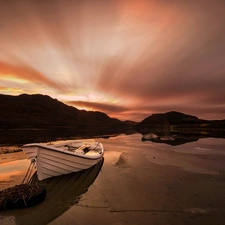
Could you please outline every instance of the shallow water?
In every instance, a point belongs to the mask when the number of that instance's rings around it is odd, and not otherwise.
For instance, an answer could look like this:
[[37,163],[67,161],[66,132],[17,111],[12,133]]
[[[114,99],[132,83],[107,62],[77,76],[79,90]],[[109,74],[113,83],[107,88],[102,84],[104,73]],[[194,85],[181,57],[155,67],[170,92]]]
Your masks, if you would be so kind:
[[14,186],[22,182],[23,178],[26,173],[27,169],[28,168],[30,163],[28,159],[24,159],[22,160],[18,160],[2,163],[0,165],[0,190],[2,190],[6,188]]
[[[195,154],[218,154],[225,155],[225,139],[219,138],[205,138],[203,139],[199,139],[198,141],[189,143],[186,143],[182,145],[175,146],[171,146],[163,144],[159,147],[161,148],[165,148],[170,150],[184,153]],[[158,146],[160,145],[159,143]]]
[[[219,161],[223,162],[223,156],[225,156],[225,139],[221,138],[203,138],[198,140],[194,142],[189,142],[181,145],[173,146],[163,143],[158,143],[150,141],[141,141],[141,134],[136,134],[128,135],[124,135],[124,134],[108,138],[109,139],[100,138],[96,138],[95,140],[103,143],[106,152],[108,150],[112,151],[123,152],[125,151],[128,152],[136,151],[145,152],[149,160],[153,162],[159,164],[176,166],[178,164],[171,160],[170,159],[169,155],[174,156],[175,153],[177,156],[183,157],[187,154],[194,157],[206,157],[213,156],[216,158],[222,157]],[[24,156],[24,160],[15,160],[16,156],[11,162],[1,163],[0,166],[0,190],[8,186],[9,187],[17,184],[19,179],[22,179],[26,172],[30,162]],[[179,163],[181,167],[185,167],[185,162]],[[4,159],[6,158],[2,156],[8,156],[8,154],[1,154],[1,158]],[[166,156],[162,157],[162,151],[165,155],[166,152]],[[220,163],[221,162],[217,162],[219,168]]]
[[[47,224],[51,222],[54,224],[69,223],[66,211],[70,212],[75,206],[82,206],[80,209],[88,202],[94,208],[105,209],[111,206],[107,205],[108,200],[111,205],[117,207],[117,200],[119,201],[115,196],[117,185],[111,182],[114,180],[124,179],[129,187],[129,182],[138,181],[138,186],[144,191],[149,184],[143,173],[150,174],[154,165],[161,166],[169,169],[172,168],[178,171],[182,171],[199,175],[225,175],[225,139],[217,138],[204,138],[194,142],[189,142],[184,144],[173,146],[163,143],[159,143],[148,141],[142,141],[140,133],[130,135],[120,135],[108,138],[109,139],[99,138],[95,139],[103,144],[105,149],[105,160],[99,176],[94,180],[91,186],[83,187],[86,191],[77,192],[74,197],[69,198],[62,200],[63,186],[61,191],[56,189],[51,195],[55,197],[50,203],[47,201],[40,204],[50,207],[50,205],[58,209],[58,216],[51,213],[45,215],[45,221],[41,224]],[[20,183],[29,165],[28,160],[22,159],[0,164],[0,188],[13,186],[17,183]],[[15,224],[30,224],[32,221],[30,214],[38,218],[38,207],[42,207],[38,205],[30,208],[4,212],[0,216],[1,224],[6,224],[10,225]],[[99,193],[99,189],[94,185],[99,183],[107,186],[105,194],[109,196]],[[74,183],[80,187],[83,184],[82,179],[77,181],[79,175],[73,175]],[[144,207],[148,209],[148,204],[143,197],[143,204],[140,203],[140,210]],[[118,207],[132,207],[126,202],[129,200],[124,200],[125,203],[121,202]],[[131,187],[130,191],[134,199],[137,194]],[[58,186],[62,185],[62,181],[54,181]],[[63,204],[66,208],[61,211],[59,206]],[[71,178],[65,178],[63,182],[67,179],[71,180]],[[87,176],[83,174],[83,179]],[[138,170],[143,171],[139,174]]]

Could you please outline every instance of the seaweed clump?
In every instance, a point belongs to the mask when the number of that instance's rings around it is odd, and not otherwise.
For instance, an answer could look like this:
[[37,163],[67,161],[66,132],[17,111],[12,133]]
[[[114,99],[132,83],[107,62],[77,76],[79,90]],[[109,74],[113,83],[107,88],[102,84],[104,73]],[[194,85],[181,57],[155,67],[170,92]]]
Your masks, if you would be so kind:
[[10,188],[0,191],[0,210],[12,209],[15,208],[21,208],[31,206],[36,204],[44,200],[46,196],[46,190],[36,185],[25,184],[21,184]]

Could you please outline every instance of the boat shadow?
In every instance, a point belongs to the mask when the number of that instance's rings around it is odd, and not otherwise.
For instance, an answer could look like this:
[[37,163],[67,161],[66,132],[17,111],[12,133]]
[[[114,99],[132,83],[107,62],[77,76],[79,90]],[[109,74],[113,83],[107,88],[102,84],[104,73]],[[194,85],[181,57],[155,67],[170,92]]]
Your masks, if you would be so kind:
[[83,195],[87,192],[89,188],[94,182],[102,168],[104,161],[104,156],[99,163],[92,167],[88,169],[74,173],[53,177],[40,181],[38,181],[36,173],[31,177],[30,184],[37,184],[46,188],[47,194],[46,199],[41,203],[32,207],[10,211],[10,215],[15,217],[15,224],[23,224],[44,225],[49,223],[61,215],[71,207],[79,202]]

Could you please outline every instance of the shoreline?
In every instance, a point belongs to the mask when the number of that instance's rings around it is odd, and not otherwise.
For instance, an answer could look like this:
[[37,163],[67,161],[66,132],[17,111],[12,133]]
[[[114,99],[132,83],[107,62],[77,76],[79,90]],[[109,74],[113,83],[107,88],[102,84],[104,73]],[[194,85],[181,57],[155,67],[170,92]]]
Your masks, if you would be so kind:
[[4,146],[4,145],[0,147],[0,155],[3,154],[13,153],[22,151],[21,147],[17,146],[12,146],[14,145],[10,146]]

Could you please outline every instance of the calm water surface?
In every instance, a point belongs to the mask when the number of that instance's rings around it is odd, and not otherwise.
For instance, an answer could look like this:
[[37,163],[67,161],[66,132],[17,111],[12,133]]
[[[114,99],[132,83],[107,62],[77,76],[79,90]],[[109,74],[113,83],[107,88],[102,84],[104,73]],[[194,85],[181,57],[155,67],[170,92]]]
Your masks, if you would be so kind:
[[[97,138],[96,140],[103,143],[105,151],[110,150],[131,152],[134,151],[146,152],[147,155],[150,152],[156,155],[161,155],[159,154],[163,152],[168,154],[177,153],[181,155],[187,154],[190,155],[198,155],[203,156],[218,155],[225,156],[225,139],[221,138],[203,138],[196,141],[174,146],[168,144],[162,143],[158,143],[150,141],[141,141],[142,134],[122,135],[111,137],[107,139],[101,138]],[[25,173],[29,165],[29,161],[26,159],[21,160],[16,160],[9,162],[0,164],[0,190],[3,185],[6,181],[11,181],[11,185],[15,183],[13,178],[20,175],[20,180]],[[4,158],[8,155],[0,154],[0,158]],[[153,160],[153,162],[162,164],[164,161],[158,162],[157,160]]]
[[[128,156],[133,160],[136,154],[140,152],[146,159],[152,163],[168,166],[178,167],[190,172],[216,175],[220,173],[225,173],[224,169],[225,157],[225,139],[217,138],[204,138],[194,142],[188,142],[184,144],[173,146],[163,143],[158,143],[150,141],[141,141],[142,134],[133,134],[131,135],[120,135],[108,138],[109,139],[100,138],[96,138],[96,140],[103,143],[106,152],[104,162],[102,169],[106,175],[111,169],[108,165],[112,157],[118,156],[122,153],[128,153]],[[54,182],[62,186],[61,189],[67,191],[70,186],[71,192],[68,196],[64,196],[65,206],[60,203],[64,208],[60,208],[58,202],[62,202],[61,198],[65,192],[59,193],[57,189],[54,193],[52,199],[45,201],[46,208],[53,206],[52,211],[53,213],[55,205],[60,210],[59,215],[69,208],[69,204],[76,204],[88,189],[90,185],[94,183],[101,168],[100,167],[93,171],[86,171],[79,174],[72,175],[74,180],[67,188],[62,185],[65,184],[71,179],[70,175],[64,177],[62,182],[56,178]],[[29,165],[29,161],[25,158],[20,160],[14,160],[10,162],[0,164],[0,189],[12,186],[21,182]],[[29,217],[31,211],[32,212],[40,210],[40,212],[33,215],[37,215],[37,216],[44,212],[43,207],[36,206],[23,210],[24,217],[20,217],[20,210],[10,211],[7,213],[0,214],[1,224],[20,224],[15,221],[30,221],[33,219]],[[43,219],[43,224],[48,224],[53,218],[48,217]],[[1,154],[1,158],[7,157],[7,155]],[[53,187],[50,183],[50,190]],[[74,196],[70,199],[73,192]],[[75,185],[73,190],[73,184]]]
[[[158,143],[150,141],[141,141],[142,134],[133,134],[131,135],[120,135],[108,138],[108,139],[101,138],[97,138],[96,140],[103,143],[105,150],[125,151],[129,152],[136,151],[146,152],[147,154],[151,151],[154,151],[154,155],[158,155],[162,152],[169,154],[171,154],[175,152],[181,155],[185,154],[192,155],[203,155],[207,156],[214,155],[218,155],[225,156],[225,139],[221,138],[203,138],[193,142],[189,142],[184,144],[173,146],[163,143]],[[3,184],[7,181],[11,181],[12,184],[14,184],[13,179],[16,176],[20,176],[22,177],[25,173],[29,165],[29,161],[26,159],[21,160],[13,160],[15,161],[0,164],[0,187],[1,189],[1,184]],[[4,158],[8,155],[0,154],[0,158]],[[156,159],[154,162],[159,163]]]

